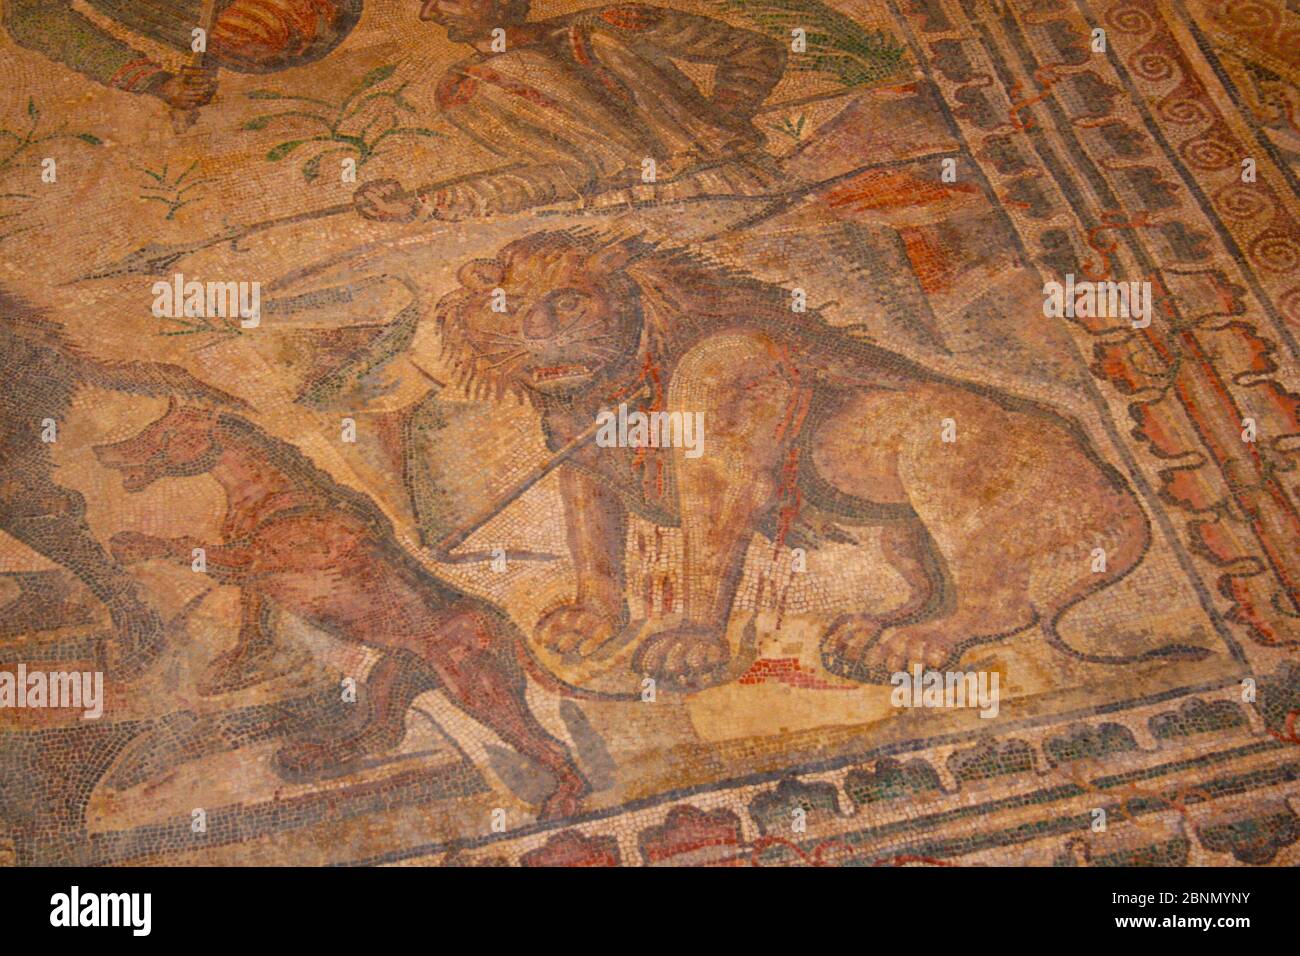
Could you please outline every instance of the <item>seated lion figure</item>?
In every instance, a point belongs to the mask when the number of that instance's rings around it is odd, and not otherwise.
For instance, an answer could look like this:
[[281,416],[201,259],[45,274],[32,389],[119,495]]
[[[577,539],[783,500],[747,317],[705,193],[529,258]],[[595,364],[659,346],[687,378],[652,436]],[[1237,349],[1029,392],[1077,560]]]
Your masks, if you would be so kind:
[[664,526],[680,526],[683,534],[683,620],[643,639],[632,658],[634,669],[676,687],[696,687],[718,676],[730,661],[726,627],[750,542],[756,530],[789,544],[803,527],[881,526],[884,558],[906,581],[912,594],[900,608],[848,614],[833,622],[820,643],[823,665],[834,674],[877,684],[914,664],[949,669],[967,648],[1038,626],[1054,647],[1095,664],[1116,664],[1156,657],[1204,656],[1203,649],[1169,644],[1134,656],[1079,653],[1057,635],[1056,623],[1071,606],[1129,574],[1151,544],[1149,519],[1119,472],[1099,457],[1079,425],[1040,404],[986,387],[949,378],[829,325],[816,309],[794,312],[791,292],[677,248],[579,230],[528,235],[459,268],[459,287],[441,299],[436,313],[444,348],[462,383],[481,395],[515,394],[535,404],[550,448],[561,448],[622,402],[634,410],[703,413],[704,449],[584,446],[559,472],[568,536],[579,583],[574,600],[543,615],[534,636],[542,645],[567,656],[591,655],[627,626],[624,558],[628,509]]

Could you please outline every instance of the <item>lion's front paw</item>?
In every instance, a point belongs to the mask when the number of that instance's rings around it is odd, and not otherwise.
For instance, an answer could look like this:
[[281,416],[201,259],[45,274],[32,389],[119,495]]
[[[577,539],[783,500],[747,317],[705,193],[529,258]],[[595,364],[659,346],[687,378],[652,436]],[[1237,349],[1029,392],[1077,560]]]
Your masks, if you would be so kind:
[[650,636],[642,643],[632,661],[632,669],[668,684],[690,688],[699,687],[718,676],[730,660],[730,649],[724,636],[711,629],[685,625]]
[[535,640],[542,646],[560,654],[575,654],[582,657],[590,656],[614,638],[620,631],[624,623],[620,618],[587,604],[566,604],[545,614],[538,623],[534,632]]

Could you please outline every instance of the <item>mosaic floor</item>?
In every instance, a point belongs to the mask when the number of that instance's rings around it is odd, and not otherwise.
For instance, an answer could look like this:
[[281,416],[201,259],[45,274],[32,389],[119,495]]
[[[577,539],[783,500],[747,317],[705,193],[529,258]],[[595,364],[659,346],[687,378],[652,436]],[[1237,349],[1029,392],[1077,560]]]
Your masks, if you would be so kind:
[[688,0],[590,6],[559,0],[0,0],[0,657],[0,862],[9,865],[1186,865],[1300,865],[1300,187],[1300,5],[1286,0]]

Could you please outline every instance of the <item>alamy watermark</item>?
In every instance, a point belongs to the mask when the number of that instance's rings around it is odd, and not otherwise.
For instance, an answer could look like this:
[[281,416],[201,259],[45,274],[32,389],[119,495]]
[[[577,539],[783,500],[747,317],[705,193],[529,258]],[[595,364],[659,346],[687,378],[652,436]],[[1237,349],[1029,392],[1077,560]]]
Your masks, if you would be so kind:
[[1119,282],[1107,281],[1076,281],[1073,274],[1067,274],[1064,283],[1049,281],[1043,285],[1044,302],[1043,313],[1048,318],[1128,318],[1134,328],[1145,328],[1151,324],[1152,304],[1151,282],[1145,281]]
[[151,931],[151,893],[82,893],[77,885],[73,885],[69,893],[54,894],[51,898],[50,925],[56,927],[130,927],[136,937],[148,936]]
[[188,318],[239,318],[241,328],[256,328],[260,323],[261,282],[211,281],[205,283],[194,280],[186,280],[183,274],[177,272],[170,281],[161,280],[153,284],[152,291],[154,298],[152,309],[154,317],[175,319]]
[[981,718],[994,718],[998,715],[1000,674],[996,671],[946,672],[924,669],[917,663],[910,672],[895,672],[889,682],[895,687],[891,694],[891,702],[895,707],[952,708],[979,708]]
[[639,411],[628,412],[627,403],[620,403],[618,411],[602,410],[597,417],[598,430],[595,437],[595,445],[604,448],[683,448],[687,459],[699,458],[704,452],[704,412],[653,411],[648,413]]
[[0,671],[0,708],[52,708],[83,709],[83,719],[99,719],[103,713],[103,672],[58,672],[28,671],[25,664],[19,663],[16,672]]

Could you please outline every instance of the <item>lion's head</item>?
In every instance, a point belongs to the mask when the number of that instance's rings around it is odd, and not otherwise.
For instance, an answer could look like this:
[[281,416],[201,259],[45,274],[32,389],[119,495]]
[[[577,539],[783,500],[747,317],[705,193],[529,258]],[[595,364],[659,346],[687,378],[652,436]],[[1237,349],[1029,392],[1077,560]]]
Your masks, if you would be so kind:
[[436,312],[445,352],[459,372],[459,383],[482,395],[511,393],[541,403],[623,385],[640,370],[646,357],[669,362],[700,334],[731,325],[790,326],[789,292],[680,249],[660,247],[640,237],[607,237],[593,232],[572,230],[535,233],[505,245],[494,259],[475,259],[464,264],[457,273],[460,287],[442,298]]
[[642,322],[637,285],[622,270],[631,251],[624,242],[598,246],[588,238],[565,233],[537,233],[508,244],[492,259],[472,259],[458,270],[459,288],[441,299],[436,316],[445,344],[466,380],[480,386],[490,383],[499,395],[507,390],[536,399],[586,391],[626,364],[637,351]]

